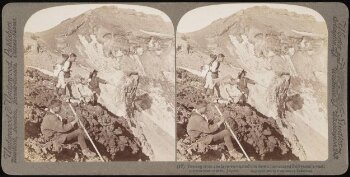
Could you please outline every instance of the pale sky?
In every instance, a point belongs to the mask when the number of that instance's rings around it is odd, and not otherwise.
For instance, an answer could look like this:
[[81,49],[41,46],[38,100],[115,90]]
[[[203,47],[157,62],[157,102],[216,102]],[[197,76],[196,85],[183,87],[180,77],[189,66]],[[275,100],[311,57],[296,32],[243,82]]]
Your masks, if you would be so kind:
[[78,5],[67,5],[48,8],[39,11],[33,14],[28,20],[23,31],[28,32],[39,32],[47,30],[57,25],[66,19],[78,16],[83,13],[90,10],[103,6],[117,6],[118,8],[133,9],[139,12],[142,12],[146,14],[150,14],[159,15],[166,22],[171,22],[170,18],[163,12],[157,9],[145,6],[134,5],[114,4],[82,4]]
[[312,9],[301,6],[294,5],[280,4],[258,3],[236,3],[234,4],[227,4],[213,5],[197,8],[186,13],[180,20],[177,27],[177,32],[184,33],[196,31],[201,29],[207,26],[217,19],[227,17],[241,10],[255,6],[267,6],[273,8],[284,8],[289,11],[294,12],[300,14],[308,14],[314,16],[317,21],[324,21],[324,19],[319,13]]

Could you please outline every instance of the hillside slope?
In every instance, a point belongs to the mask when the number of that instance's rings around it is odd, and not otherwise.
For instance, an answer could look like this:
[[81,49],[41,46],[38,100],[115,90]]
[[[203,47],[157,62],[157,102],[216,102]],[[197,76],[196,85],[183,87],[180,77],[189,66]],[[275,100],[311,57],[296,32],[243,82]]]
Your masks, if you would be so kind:
[[[250,92],[248,103],[264,115],[275,119],[284,135],[292,142],[293,152],[302,160],[327,160],[328,149],[327,145],[328,133],[327,106],[327,58],[328,34],[326,24],[315,20],[312,16],[299,14],[282,9],[276,9],[263,6],[256,6],[238,12],[228,17],[219,19],[202,29],[194,32],[177,35],[178,45],[184,46],[189,45],[193,47],[193,52],[189,54],[181,49],[177,54],[177,66],[198,70],[210,61],[209,54],[223,53],[226,57],[220,68],[220,77],[228,76],[237,77],[238,72],[245,68],[248,77],[259,83],[255,85],[248,85]],[[223,84],[221,88],[224,98],[228,97],[225,91],[227,87]],[[315,147],[323,147],[316,153],[311,149]],[[312,137],[304,136],[306,134],[312,134]],[[319,141],[309,141],[315,138]]]
[[[151,160],[173,160],[175,154],[173,151],[174,144],[172,140],[175,136],[174,113],[174,78],[169,76],[174,75],[174,32],[172,24],[168,22],[164,22],[161,17],[131,10],[108,6],[104,6],[84,13],[76,17],[67,19],[49,30],[33,34],[26,32],[24,47],[28,49],[25,55],[25,66],[30,66],[48,71],[53,71],[53,66],[58,63],[62,62],[61,54],[73,52],[77,54],[77,60],[72,67],[72,77],[78,75],[87,78],[90,72],[95,68],[98,72],[98,76],[107,81],[109,84],[100,84],[101,92],[98,102],[116,116],[126,118],[126,106],[123,100],[123,94],[121,90],[125,81],[127,74],[134,71],[140,74],[140,82],[137,94],[140,95],[146,94],[151,96],[149,101],[152,105],[147,109],[142,111],[136,115],[135,119],[141,124],[146,121],[149,126],[154,127],[150,130],[143,130],[141,125],[137,125],[137,128],[132,129],[135,136],[145,143],[144,147],[149,147],[153,150],[145,152]],[[156,141],[148,141],[151,137],[160,135],[164,133],[165,142],[161,145]],[[151,38],[156,39],[160,44],[160,48],[152,48],[147,45]],[[157,70],[153,69],[157,63]]]

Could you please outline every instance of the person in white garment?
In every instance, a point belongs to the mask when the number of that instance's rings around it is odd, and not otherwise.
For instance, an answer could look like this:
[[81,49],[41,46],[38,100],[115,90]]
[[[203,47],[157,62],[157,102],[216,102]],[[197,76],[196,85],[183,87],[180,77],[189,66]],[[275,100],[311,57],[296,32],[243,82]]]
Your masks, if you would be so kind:
[[71,77],[71,69],[72,63],[76,61],[76,54],[72,53],[70,55],[64,54],[61,56],[65,59],[64,60],[61,64],[57,64],[55,67],[54,74],[57,78],[58,76],[58,81],[56,85],[56,94],[61,95],[66,93],[67,82],[66,80]]
[[212,81],[210,83],[210,95],[213,96],[216,89],[216,91],[218,99],[222,99],[219,86],[220,88],[219,82],[213,82],[213,80],[215,80],[219,78],[219,70],[220,64],[223,60],[225,56],[222,54],[217,55],[211,54],[210,56],[212,59],[210,63],[209,64],[209,70],[207,74],[207,76],[210,76]]
[[201,69],[201,76],[205,78],[205,83],[204,87],[205,91],[205,95],[210,95],[210,93],[214,86],[214,83],[212,77],[211,72],[209,72],[210,66],[206,64],[207,65],[202,66]]

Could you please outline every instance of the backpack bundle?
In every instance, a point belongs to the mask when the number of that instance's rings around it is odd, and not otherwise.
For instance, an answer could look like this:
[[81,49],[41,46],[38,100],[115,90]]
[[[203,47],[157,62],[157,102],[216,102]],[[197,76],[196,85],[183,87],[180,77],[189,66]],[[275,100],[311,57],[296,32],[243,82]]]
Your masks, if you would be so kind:
[[[63,71],[63,67],[65,62],[69,59],[69,55],[67,54],[62,54],[62,57],[65,59],[60,63],[55,65],[54,72],[54,76],[57,77],[58,77],[59,73]],[[66,72],[64,72],[64,78],[69,78],[71,75],[70,70]]]

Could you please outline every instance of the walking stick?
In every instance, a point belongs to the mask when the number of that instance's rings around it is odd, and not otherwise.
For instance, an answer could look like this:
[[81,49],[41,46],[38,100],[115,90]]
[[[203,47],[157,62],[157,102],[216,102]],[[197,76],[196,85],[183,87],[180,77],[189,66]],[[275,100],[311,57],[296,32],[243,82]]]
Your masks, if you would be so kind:
[[93,146],[98,155],[102,162],[104,162],[104,160],[97,148],[89,135],[86,129],[77,115],[74,109],[70,103],[69,104],[69,105],[74,115],[78,120],[85,133],[88,137],[88,138]]
[[[238,139],[229,125],[226,120],[225,118],[225,122],[224,122],[226,127],[228,128],[236,141],[237,142],[241,149],[248,161],[252,161],[250,159],[243,148]],[[219,113],[222,118],[223,118],[223,116],[221,112],[217,106],[216,104],[215,107]]]

